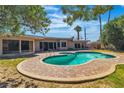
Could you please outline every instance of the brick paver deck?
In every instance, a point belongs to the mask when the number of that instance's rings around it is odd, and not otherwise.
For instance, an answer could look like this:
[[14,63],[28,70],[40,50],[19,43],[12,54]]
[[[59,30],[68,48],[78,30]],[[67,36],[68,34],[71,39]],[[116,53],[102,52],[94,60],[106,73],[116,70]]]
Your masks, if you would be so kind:
[[[117,53],[108,53],[106,54],[111,54],[116,56],[116,58],[102,59],[98,59],[88,62],[85,64],[78,65],[74,66],[59,66],[47,64],[41,61],[46,57],[56,55],[60,55],[59,52],[51,52],[49,53],[41,53],[36,57],[31,58],[26,60],[22,62],[17,66],[17,70],[21,73],[27,76],[38,79],[43,80],[53,81],[66,82],[78,82],[83,81],[92,80],[104,77],[114,72],[115,70],[115,66],[118,64],[123,64],[124,59],[124,55]],[[82,52],[84,52],[83,50]]]

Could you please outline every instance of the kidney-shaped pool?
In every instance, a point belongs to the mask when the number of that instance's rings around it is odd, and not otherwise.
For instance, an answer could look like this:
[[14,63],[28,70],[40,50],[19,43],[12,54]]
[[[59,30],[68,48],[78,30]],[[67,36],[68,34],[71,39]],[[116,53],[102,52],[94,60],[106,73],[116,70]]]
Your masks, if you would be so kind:
[[48,64],[59,65],[63,65],[67,66],[72,65],[76,65],[83,64],[91,60],[92,60],[100,58],[113,58],[116,56],[101,53],[97,52],[75,52],[77,53],[72,53],[74,54],[70,53],[65,54],[67,53],[62,53],[65,55],[51,56],[43,59],[43,63],[44,62]]

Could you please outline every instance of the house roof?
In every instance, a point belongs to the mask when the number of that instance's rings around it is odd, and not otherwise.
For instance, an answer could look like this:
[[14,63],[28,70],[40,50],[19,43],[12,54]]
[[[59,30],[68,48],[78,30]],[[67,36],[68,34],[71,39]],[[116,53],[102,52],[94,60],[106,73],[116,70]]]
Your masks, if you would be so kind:
[[36,38],[49,39],[59,39],[70,40],[74,40],[72,38],[68,38],[56,37],[49,37],[43,36],[39,36],[27,35],[27,36]]
[[[85,40],[73,40],[75,42],[84,42]],[[90,42],[90,40],[86,40],[86,41],[86,42]]]
[[1,38],[11,37],[9,38],[13,37],[26,38],[39,39],[57,39],[62,40],[60,39],[65,40],[73,40],[73,38],[65,38],[53,37],[40,36],[29,35],[25,35],[15,36],[8,36],[10,35],[6,36],[3,37],[3,35]]
[[[64,40],[71,40],[75,42],[84,42],[86,40],[75,40],[71,37],[72,38],[68,38],[56,37],[52,37],[40,36],[28,35],[21,35],[19,36],[9,36],[3,37],[1,38],[11,37],[9,38],[14,37],[24,38],[35,39],[51,39]],[[89,42],[89,40],[86,41]]]

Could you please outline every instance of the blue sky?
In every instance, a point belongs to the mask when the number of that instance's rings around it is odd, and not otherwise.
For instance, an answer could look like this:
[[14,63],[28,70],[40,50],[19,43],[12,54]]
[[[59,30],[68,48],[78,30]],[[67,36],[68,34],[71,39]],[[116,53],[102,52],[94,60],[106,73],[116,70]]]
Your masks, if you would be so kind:
[[[47,15],[50,19],[52,22],[49,28],[50,28],[50,30],[46,35],[46,36],[53,37],[70,37],[74,36],[76,39],[77,34],[76,33],[73,29],[76,25],[80,25],[82,28],[83,30],[84,26],[85,26],[87,30],[87,39],[93,41],[94,41],[98,40],[99,36],[99,24],[98,20],[94,21],[93,20],[91,21],[86,22],[80,21],[75,22],[73,25],[74,26],[69,26],[65,23],[63,22],[63,18],[66,18],[66,16],[62,14],[61,7],[61,5],[51,5],[47,6],[43,6],[45,9],[48,15]],[[124,15],[124,6],[114,6],[114,8],[111,13],[111,20],[119,16]],[[102,24],[104,25],[107,21],[108,13],[105,13],[102,17]],[[84,33],[85,32],[81,31],[80,36],[83,40],[84,38]]]

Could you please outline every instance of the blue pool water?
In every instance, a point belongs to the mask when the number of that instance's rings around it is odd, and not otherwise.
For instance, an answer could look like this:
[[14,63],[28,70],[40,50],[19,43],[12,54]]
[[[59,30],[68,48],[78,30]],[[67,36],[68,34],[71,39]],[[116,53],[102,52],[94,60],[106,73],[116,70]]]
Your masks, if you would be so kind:
[[91,60],[93,60],[99,58],[113,58],[114,56],[106,54],[95,52],[78,52],[73,54],[69,53],[71,54],[67,53],[68,54],[64,53],[64,55],[54,56],[48,57],[42,60],[45,62],[45,63],[57,65],[76,65],[85,63]]

